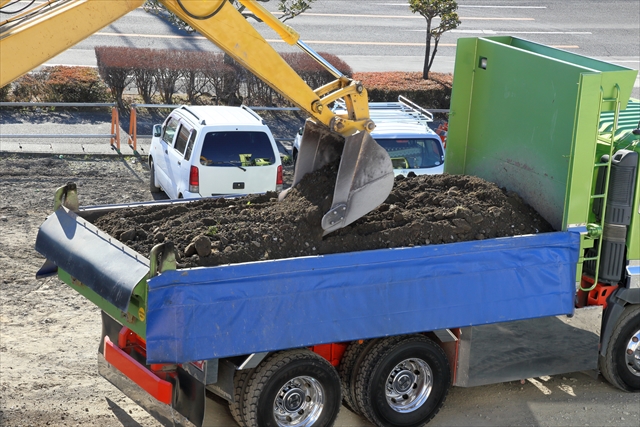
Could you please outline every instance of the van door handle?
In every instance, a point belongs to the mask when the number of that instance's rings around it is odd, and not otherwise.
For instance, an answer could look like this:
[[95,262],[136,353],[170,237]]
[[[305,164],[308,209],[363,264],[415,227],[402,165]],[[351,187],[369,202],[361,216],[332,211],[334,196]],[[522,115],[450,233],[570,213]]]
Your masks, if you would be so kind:
[[164,154],[168,154],[168,150],[163,151],[166,153]]
[[181,165],[181,161],[177,161],[177,164],[180,165]]

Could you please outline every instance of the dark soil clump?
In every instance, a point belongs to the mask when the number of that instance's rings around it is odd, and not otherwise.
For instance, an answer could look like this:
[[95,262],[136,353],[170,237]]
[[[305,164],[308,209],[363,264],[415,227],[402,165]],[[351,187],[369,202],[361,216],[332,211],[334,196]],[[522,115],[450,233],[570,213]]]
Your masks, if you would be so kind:
[[311,255],[467,241],[553,231],[551,226],[515,193],[507,192],[493,184],[476,177],[457,175],[427,175],[396,178],[394,188],[384,204],[347,227],[322,237],[321,217],[330,207],[337,164],[333,164],[306,176],[291,190],[283,202],[278,202],[276,192],[231,199],[208,199],[182,204],[125,209],[110,213],[94,222],[97,226],[146,256],[155,244],[171,240],[178,251],[180,268],[216,265]]

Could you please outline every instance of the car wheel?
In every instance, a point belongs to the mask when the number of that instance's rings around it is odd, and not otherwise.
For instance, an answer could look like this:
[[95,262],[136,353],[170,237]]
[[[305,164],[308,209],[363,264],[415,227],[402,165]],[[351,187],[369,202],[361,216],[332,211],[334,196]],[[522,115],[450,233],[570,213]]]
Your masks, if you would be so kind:
[[336,371],[330,363],[320,356],[306,349],[298,349],[275,353],[259,364],[251,375],[243,408],[244,421],[250,426],[289,427],[331,426],[337,417],[341,404],[340,380]]
[[636,392],[640,391],[640,305],[631,305],[626,307],[619,319],[615,327],[604,356],[600,356],[600,369],[604,377],[613,385],[623,390],[627,391]]
[[451,372],[446,354],[438,345],[423,335],[413,335],[400,340],[381,339],[369,352],[362,363],[356,379],[356,399],[365,416],[376,426],[385,427],[398,426],[415,427],[424,425],[434,417],[443,405],[451,383]]
[[151,193],[158,193],[162,190],[161,189],[157,184],[157,182],[155,172],[155,166],[153,161],[151,159],[150,164],[150,177],[149,179],[150,185],[149,189]]

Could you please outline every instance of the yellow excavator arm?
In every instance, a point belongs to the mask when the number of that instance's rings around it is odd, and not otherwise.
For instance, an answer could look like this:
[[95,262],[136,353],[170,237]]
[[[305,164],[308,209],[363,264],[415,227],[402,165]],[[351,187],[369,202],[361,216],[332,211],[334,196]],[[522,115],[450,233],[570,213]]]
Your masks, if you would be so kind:
[[[294,30],[280,21],[254,0],[238,0],[248,9],[279,34],[285,42],[298,46],[331,72],[335,80],[315,90],[311,89],[228,0],[159,0],[164,6],[309,115],[313,119],[307,122],[300,147],[294,180],[294,186],[307,172],[312,172],[337,158],[341,159],[331,210],[326,213],[322,223],[325,234],[347,225],[376,207],[385,200],[393,184],[393,172],[389,156],[368,134],[375,126],[369,117],[367,92],[361,84],[342,74],[302,41]],[[144,0],[50,0],[0,22],[0,87],[11,82],[131,11],[141,6]],[[347,115],[335,115],[328,106],[338,99],[343,99],[347,108]],[[9,0],[0,0],[0,6]]]

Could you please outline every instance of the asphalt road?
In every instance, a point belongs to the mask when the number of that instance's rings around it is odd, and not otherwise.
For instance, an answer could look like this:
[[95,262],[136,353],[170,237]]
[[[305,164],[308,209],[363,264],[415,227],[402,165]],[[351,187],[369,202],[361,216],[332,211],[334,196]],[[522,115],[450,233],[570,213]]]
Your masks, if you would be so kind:
[[[604,3],[596,0],[531,1],[499,0],[489,2],[482,0],[459,1],[460,28],[443,34],[432,71],[453,73],[456,41],[461,37],[510,35],[611,62],[634,69],[640,69],[640,3],[636,0],[615,0]],[[422,71],[425,51],[426,22],[422,16],[410,13],[407,0],[317,0],[310,11],[287,22],[300,33],[301,39],[317,51],[338,55],[356,71]],[[163,49],[218,50],[213,44],[201,36],[178,30],[162,18],[138,9],[51,60],[46,64],[96,66],[94,47],[103,45]],[[298,48],[289,46],[264,24],[254,24],[279,52],[294,51]],[[632,96],[640,99],[640,78],[636,83]],[[277,1],[266,3],[267,8],[276,13]]]
[[[452,71],[456,40],[461,37],[511,35],[585,55],[605,59],[638,70],[640,63],[640,3],[636,0],[618,0],[603,2],[595,0],[532,1],[498,0],[490,2],[479,0],[459,1],[460,28],[443,34],[434,67],[441,71]],[[396,70],[418,71],[422,69],[426,31],[425,19],[409,11],[406,0],[318,0],[310,11],[288,22],[301,34],[301,38],[316,50],[338,55],[357,71],[373,71]],[[170,49],[215,50],[215,46],[203,37],[179,31],[161,18],[138,9],[48,62],[50,64],[95,65],[94,47],[104,45]],[[254,24],[278,51],[296,50],[284,43],[264,24]],[[275,0],[265,5],[275,11]]]

